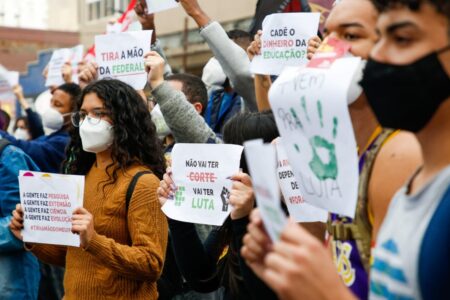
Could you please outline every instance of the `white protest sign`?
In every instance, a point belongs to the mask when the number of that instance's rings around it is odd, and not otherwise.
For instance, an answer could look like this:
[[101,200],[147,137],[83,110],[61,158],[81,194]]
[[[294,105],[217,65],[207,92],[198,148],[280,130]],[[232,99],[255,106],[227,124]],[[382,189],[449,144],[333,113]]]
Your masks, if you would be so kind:
[[20,199],[24,212],[24,228],[22,232],[24,242],[48,244],[71,246],[79,247],[80,243],[80,237],[71,232],[72,224],[72,216],[73,210],[83,205],[84,189],[84,176],[52,174],[36,172],[20,171],[19,177],[20,193]]
[[300,66],[307,63],[307,50],[308,40],[312,37],[317,35],[320,17],[320,13],[282,13],[280,14],[273,14],[268,16],[264,19],[262,27],[263,33],[261,37],[261,55],[255,56],[251,64],[251,72],[255,74],[279,75],[286,66]]
[[19,84],[19,72],[15,71],[9,71],[4,75],[6,75],[6,79],[7,79],[11,87],[13,87]]
[[305,202],[301,190],[302,188],[296,179],[291,167],[281,139],[280,138],[276,144],[277,154],[277,171],[279,184],[291,217],[297,222],[326,222],[328,218],[328,212],[322,209],[313,206]]
[[246,160],[251,174],[254,192],[256,197],[257,205],[259,209],[266,229],[273,242],[278,241],[281,233],[287,222],[287,218],[281,208],[280,193],[277,179],[276,166],[277,163],[275,146],[271,144],[263,144],[261,140],[255,140],[244,143]]
[[294,173],[303,192],[305,201],[313,205],[331,212],[354,218],[357,199],[358,181],[358,159],[356,142],[347,104],[347,93],[354,74],[360,63],[360,58],[342,58],[335,61],[329,69],[305,68],[287,68],[274,83],[269,93],[269,98],[283,142],[285,148]]
[[179,5],[177,1],[175,0],[146,0],[147,6],[147,10],[149,14],[162,11],[167,10],[178,7]]
[[0,69],[0,100],[5,101],[15,101],[15,96],[12,89],[13,85],[11,85],[10,80],[10,76],[9,72],[5,69]]
[[99,67],[98,69],[99,79],[108,78],[112,78],[120,80],[130,85],[135,89],[140,90],[144,88],[147,81],[147,75],[144,64],[144,55],[150,51],[151,38],[152,32],[150,29],[145,31],[135,31],[118,33],[106,35],[99,35],[95,37],[96,61]]
[[173,179],[177,189],[173,200],[168,200],[162,208],[163,212],[170,218],[175,220],[192,223],[221,226],[231,211],[231,207],[228,203],[229,194],[231,189],[232,183],[229,177],[239,172],[239,166],[243,147],[236,145],[212,144],[175,144],[172,154],[172,167]]
[[63,48],[55,50],[52,54],[52,56],[48,65],[48,72],[46,81],[45,85],[48,87],[51,86],[58,86],[64,84],[64,80],[62,76],[62,69],[65,63],[68,62],[72,65],[72,81],[76,83],[78,82],[78,78],[77,74],[78,68],[78,63],[83,60],[83,45],[78,45],[72,48]]

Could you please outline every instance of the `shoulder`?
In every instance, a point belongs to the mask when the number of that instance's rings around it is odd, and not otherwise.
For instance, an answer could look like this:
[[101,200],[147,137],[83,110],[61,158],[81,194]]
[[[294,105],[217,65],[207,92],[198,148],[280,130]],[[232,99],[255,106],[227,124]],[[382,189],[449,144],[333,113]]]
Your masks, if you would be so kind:
[[388,181],[392,175],[398,178],[398,172],[406,173],[406,179],[410,177],[415,170],[421,165],[422,161],[421,149],[417,140],[413,134],[401,131],[397,133],[394,133],[392,137],[387,140],[381,149],[376,158],[372,175],[376,176],[378,175]]
[[142,189],[155,188],[159,187],[160,180],[152,171],[151,169],[145,166],[137,165],[127,168],[125,176],[126,180],[131,185],[132,181],[137,179],[135,189]]

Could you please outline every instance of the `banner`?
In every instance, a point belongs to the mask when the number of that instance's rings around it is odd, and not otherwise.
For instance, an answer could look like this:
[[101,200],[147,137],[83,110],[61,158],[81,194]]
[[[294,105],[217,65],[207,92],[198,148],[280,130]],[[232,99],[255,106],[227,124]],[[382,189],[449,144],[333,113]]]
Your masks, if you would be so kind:
[[282,143],[281,137],[276,143],[277,155],[277,174],[282,193],[291,218],[297,222],[326,222],[328,218],[328,212],[322,209],[313,206],[307,203],[305,203],[302,192],[302,188],[298,182],[293,171]]
[[46,83],[45,82],[46,87],[55,86],[59,86],[65,83],[62,76],[62,68],[66,62],[70,63],[72,67],[72,82],[78,83],[78,63],[83,60],[83,45],[79,45],[72,48],[65,48],[54,50],[52,56],[48,65],[48,73]]
[[149,14],[162,11],[167,10],[178,7],[179,5],[177,1],[175,0],[146,0],[148,14]]
[[320,13],[287,13],[283,14],[274,14],[266,17],[263,23],[263,33],[261,37],[261,55],[256,55],[251,63],[251,72],[255,74],[279,75],[286,66],[301,66],[307,63],[307,54],[308,40],[317,34],[320,16]]
[[146,31],[136,31],[105,35],[100,35],[95,37],[96,55],[96,61],[99,67],[98,69],[99,79],[108,78],[112,78],[120,80],[130,85],[136,90],[140,90],[145,87],[147,80],[147,75],[144,64],[144,54],[148,53],[150,49],[152,30]]
[[168,200],[162,208],[163,212],[170,218],[180,221],[192,223],[220,226],[226,219],[231,211],[231,207],[228,203],[229,194],[232,186],[232,182],[229,178],[239,172],[239,166],[243,147],[236,145],[214,144],[181,144],[175,144],[172,154],[172,163],[173,179],[177,189],[173,200]]
[[342,58],[334,61],[330,68],[326,69],[312,68],[287,68],[274,83],[269,93],[270,102],[290,162],[304,195],[305,201],[317,207],[353,218],[355,213],[358,187],[358,159],[356,142],[347,104],[347,92],[354,75],[360,64],[360,58]]
[[256,201],[266,230],[273,242],[279,241],[281,232],[287,223],[287,218],[281,207],[280,196],[276,170],[276,155],[275,146],[271,144],[263,144],[262,140],[252,140],[244,143],[246,160],[251,174],[254,192],[256,197]]
[[80,247],[80,236],[71,232],[72,226],[72,214],[75,209],[83,205],[84,189],[84,176],[52,174],[26,171],[19,171],[20,200],[24,211],[24,228],[22,232],[24,242]]

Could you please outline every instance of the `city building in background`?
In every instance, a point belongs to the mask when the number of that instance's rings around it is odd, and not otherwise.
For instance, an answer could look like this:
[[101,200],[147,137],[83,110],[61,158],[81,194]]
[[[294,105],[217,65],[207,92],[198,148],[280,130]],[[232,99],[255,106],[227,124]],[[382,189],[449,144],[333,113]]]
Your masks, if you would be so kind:
[[[157,13],[155,17],[157,34],[162,44],[168,58],[169,62],[175,71],[180,71],[184,70],[199,75],[204,65],[212,55],[208,47],[199,34],[197,27],[194,21],[186,16],[185,12],[180,8]],[[88,47],[93,44],[95,35],[104,33],[108,22],[115,19],[125,10],[128,5],[128,1],[120,0],[79,0],[80,10],[80,35],[81,43]],[[237,29],[248,30],[250,26],[255,9],[257,0],[230,0],[226,1],[210,0],[198,0],[204,10],[212,19],[220,22],[226,30]]]

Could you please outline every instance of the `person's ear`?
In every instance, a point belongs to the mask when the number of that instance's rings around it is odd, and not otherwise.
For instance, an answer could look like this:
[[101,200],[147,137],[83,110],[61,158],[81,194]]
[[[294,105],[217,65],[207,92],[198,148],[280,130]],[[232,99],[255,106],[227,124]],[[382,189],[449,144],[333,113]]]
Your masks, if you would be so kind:
[[199,114],[201,114],[203,110],[203,106],[200,102],[196,102],[192,105],[194,105],[194,107]]

